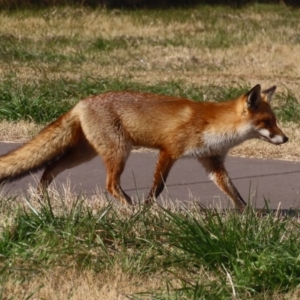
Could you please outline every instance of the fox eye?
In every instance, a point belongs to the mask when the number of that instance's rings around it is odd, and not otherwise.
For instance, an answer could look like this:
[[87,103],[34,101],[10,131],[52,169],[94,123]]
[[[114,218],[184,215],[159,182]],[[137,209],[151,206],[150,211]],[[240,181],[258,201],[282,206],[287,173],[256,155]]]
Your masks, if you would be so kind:
[[264,120],[261,122],[265,125],[263,126],[270,127],[271,125],[271,124],[270,120],[266,120],[268,119]]

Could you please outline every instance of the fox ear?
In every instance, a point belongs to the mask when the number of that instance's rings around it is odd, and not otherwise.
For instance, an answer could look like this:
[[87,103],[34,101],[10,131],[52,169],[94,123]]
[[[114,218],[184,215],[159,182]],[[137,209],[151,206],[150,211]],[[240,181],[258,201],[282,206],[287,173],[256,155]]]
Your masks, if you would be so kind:
[[277,87],[276,86],[272,86],[272,87],[261,92],[264,100],[268,102],[270,102],[272,98],[273,94],[274,94]]
[[252,88],[246,95],[247,99],[247,105],[248,109],[254,109],[256,108],[258,104],[261,99],[261,86],[258,84]]

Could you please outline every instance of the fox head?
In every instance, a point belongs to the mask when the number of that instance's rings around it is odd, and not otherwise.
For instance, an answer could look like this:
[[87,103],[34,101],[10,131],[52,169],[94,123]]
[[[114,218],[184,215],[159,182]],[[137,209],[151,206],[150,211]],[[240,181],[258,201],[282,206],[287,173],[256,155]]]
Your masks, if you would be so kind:
[[247,113],[248,120],[250,120],[252,124],[254,131],[254,137],[258,138],[276,145],[279,145],[287,142],[288,138],[277,125],[276,118],[274,113],[271,108],[270,103],[272,97],[276,89],[276,85],[268,89],[261,91],[261,86],[258,84],[251,89],[245,96],[245,109]]

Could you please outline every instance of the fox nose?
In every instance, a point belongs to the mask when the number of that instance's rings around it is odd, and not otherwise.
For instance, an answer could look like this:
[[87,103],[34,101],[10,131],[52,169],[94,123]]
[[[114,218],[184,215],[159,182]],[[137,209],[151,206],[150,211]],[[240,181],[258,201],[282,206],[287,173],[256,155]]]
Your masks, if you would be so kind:
[[286,136],[284,136],[283,139],[283,143],[285,143],[290,139]]

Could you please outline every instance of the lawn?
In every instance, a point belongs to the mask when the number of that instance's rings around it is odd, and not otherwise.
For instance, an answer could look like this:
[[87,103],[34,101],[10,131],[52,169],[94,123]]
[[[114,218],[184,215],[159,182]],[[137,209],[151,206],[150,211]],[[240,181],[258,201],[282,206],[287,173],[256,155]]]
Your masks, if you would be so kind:
[[[5,141],[26,141],[48,123],[69,109],[82,98],[107,91],[130,89],[186,97],[199,101],[221,101],[236,97],[259,82],[264,89],[277,84],[277,91],[272,104],[281,127],[290,139],[288,144],[276,147],[261,141],[250,141],[232,150],[231,155],[300,161],[299,97],[300,61],[300,11],[284,6],[252,5],[239,9],[203,6],[181,9],[155,10],[113,10],[78,7],[54,7],[36,10],[0,11],[0,140]],[[63,197],[52,190],[42,204],[34,193],[26,199],[2,198],[0,204],[0,299],[250,299],[299,299],[299,222],[297,216],[274,214],[260,215],[250,207],[242,216],[232,212],[202,210],[196,206],[188,210],[182,207],[137,207],[133,210],[113,204],[102,195],[91,197],[73,195],[67,192]]]

